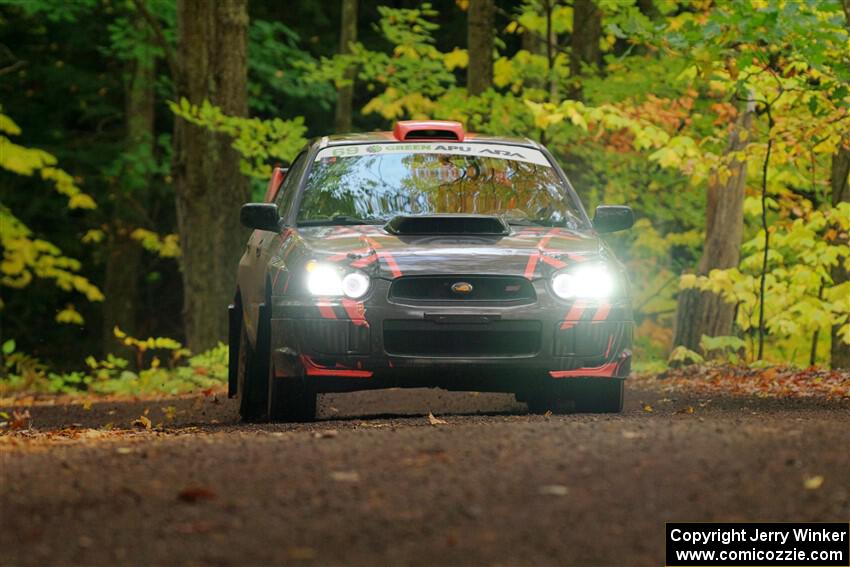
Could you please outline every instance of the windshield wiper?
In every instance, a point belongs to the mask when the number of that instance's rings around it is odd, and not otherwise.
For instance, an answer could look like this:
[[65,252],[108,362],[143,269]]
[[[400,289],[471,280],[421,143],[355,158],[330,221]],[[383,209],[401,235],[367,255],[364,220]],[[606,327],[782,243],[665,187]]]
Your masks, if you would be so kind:
[[298,226],[311,226],[334,225],[363,225],[382,224],[387,222],[381,219],[361,219],[357,217],[345,215],[338,215],[328,219],[311,219],[298,221]]

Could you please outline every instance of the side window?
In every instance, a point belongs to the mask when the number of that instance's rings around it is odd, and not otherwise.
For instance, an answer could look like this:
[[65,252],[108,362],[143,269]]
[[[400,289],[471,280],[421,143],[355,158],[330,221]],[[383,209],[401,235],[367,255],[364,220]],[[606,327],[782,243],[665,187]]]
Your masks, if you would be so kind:
[[307,163],[307,150],[300,153],[293,161],[279,190],[276,198],[279,214],[285,217],[291,206],[296,193],[298,183]]

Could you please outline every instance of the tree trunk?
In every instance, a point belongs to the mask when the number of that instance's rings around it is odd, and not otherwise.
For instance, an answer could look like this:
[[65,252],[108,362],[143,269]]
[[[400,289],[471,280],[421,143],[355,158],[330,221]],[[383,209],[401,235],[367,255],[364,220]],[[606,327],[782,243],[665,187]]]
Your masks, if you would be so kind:
[[108,236],[104,289],[102,344],[104,354],[110,353],[126,358],[131,351],[118,342],[113,331],[116,326],[128,334],[135,336],[137,330],[136,307],[139,297],[138,282],[142,256],[142,249],[139,243],[129,238],[126,228],[116,226],[113,233]]
[[[831,181],[832,203],[834,207],[841,202],[850,202],[850,186],[848,186],[848,177],[850,173],[850,150],[842,146],[837,153],[833,155],[831,170]],[[833,369],[838,368],[850,369],[850,345],[842,341],[838,335],[839,325],[834,325],[832,329],[831,346],[831,365]],[[831,275],[835,286],[850,280],[850,273],[841,266],[837,266],[832,269]]]
[[[128,213],[132,209],[121,196],[129,194],[139,203],[147,203],[146,195],[150,179],[148,163],[144,162],[138,171],[125,170],[123,177],[125,185],[116,197],[114,219],[109,230],[104,282],[102,345],[104,354],[110,353],[126,357],[128,350],[115,339],[113,330],[116,326],[131,335],[136,333],[136,308],[139,292],[138,283],[141,269],[142,253],[141,246],[130,238],[129,233],[134,223]],[[143,49],[140,55],[128,64],[128,78],[125,90],[125,126],[127,151],[139,160],[153,159],[155,136],[154,129],[155,107],[155,63],[152,53]],[[137,29],[143,34],[147,34],[147,26],[141,16],[137,15]]]
[[[355,68],[349,68],[345,74],[345,80],[350,83],[339,87],[337,91],[337,100],[335,114],[335,132],[340,133],[352,132],[352,117],[353,83],[356,72]],[[342,55],[351,53],[350,45],[357,40],[357,22],[358,0],[342,0],[340,34],[340,44],[339,51]]]
[[[733,160],[728,164],[730,176],[724,184],[715,173],[708,185],[706,211],[706,235],[703,253],[697,269],[698,275],[708,275],[711,270],[732,268],[738,266],[743,232],[743,206],[747,167],[746,161]],[[691,289],[680,292],[678,301],[674,345],[681,345],[698,352],[701,336],[724,336],[732,334],[735,312],[735,306],[726,302],[717,294]],[[751,133],[753,109],[749,107],[740,114],[732,131],[725,156],[741,150],[746,146],[746,140],[741,138],[741,132]]]
[[468,49],[469,59],[467,73],[467,87],[470,95],[479,95],[492,86],[493,78],[494,12],[494,0],[470,0],[468,12]]
[[[174,133],[174,176],[178,225],[181,241],[181,263],[184,292],[184,320],[188,347],[196,353],[212,347],[227,337],[226,306],[235,293],[236,269],[247,235],[240,227],[239,208],[249,197],[248,181],[239,170],[240,159],[227,135],[215,134],[176,117]],[[206,99],[229,115],[245,116],[247,112],[246,87],[247,80],[246,51],[248,19],[247,0],[179,0],[177,13],[178,27],[178,96],[187,98],[191,103],[200,104]]]
[[570,43],[570,54],[571,96],[576,99],[580,98],[582,89],[581,78],[588,66],[598,68],[602,63],[601,51],[599,46],[602,30],[602,15],[601,11],[593,0],[575,0],[573,10],[573,28]]

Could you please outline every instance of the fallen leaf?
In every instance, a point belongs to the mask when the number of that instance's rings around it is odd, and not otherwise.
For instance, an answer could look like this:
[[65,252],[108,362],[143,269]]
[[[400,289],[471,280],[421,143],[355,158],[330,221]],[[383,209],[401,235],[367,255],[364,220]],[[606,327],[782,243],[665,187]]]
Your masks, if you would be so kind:
[[648,404],[643,404],[643,411],[648,412],[650,413],[654,411],[652,406]]
[[133,453],[133,449],[128,447],[120,447],[116,449],[116,453],[124,455]]
[[330,475],[331,479],[338,482],[359,482],[360,478],[358,473],[355,471],[333,471]]
[[567,495],[569,491],[567,487],[562,485],[552,484],[554,485],[544,485],[539,488],[539,494],[544,495],[557,496],[561,497]]
[[819,489],[822,485],[824,481],[824,477],[820,475],[817,475],[804,479],[804,488],[807,490],[815,490]]
[[207,533],[213,531],[216,526],[214,523],[207,521],[197,521],[188,523],[180,524],[175,527],[175,531],[181,534],[186,534]]
[[628,439],[635,439],[645,437],[643,434],[636,432],[624,430],[622,433],[623,438]]
[[695,411],[693,407],[692,406],[688,406],[688,407],[677,410],[673,413],[680,414],[693,414]]
[[17,430],[28,429],[31,427],[32,419],[29,410],[25,410],[21,412],[13,410],[9,427],[12,430]]
[[447,424],[447,421],[437,418],[431,413],[429,412],[428,416],[427,417],[430,424],[434,426],[439,425]]
[[287,551],[288,556],[292,559],[300,560],[304,560],[313,559],[316,555],[315,549],[308,547],[290,547]]
[[147,430],[151,430],[152,426],[150,419],[143,415],[138,418],[132,422],[132,427],[143,428]]
[[551,410],[547,410],[543,415],[544,418],[548,418],[552,416],[553,414]]
[[215,492],[205,487],[189,487],[182,490],[178,493],[178,499],[187,503],[196,503],[200,501],[205,501],[214,500],[217,496]]
[[338,431],[334,429],[329,430],[325,430],[316,432],[313,434],[314,438],[333,438],[338,436]]
[[85,411],[90,411],[92,408],[92,404],[91,400],[85,400],[81,408]]
[[177,412],[176,406],[168,406],[161,408],[163,413],[168,421],[174,420],[176,416]]

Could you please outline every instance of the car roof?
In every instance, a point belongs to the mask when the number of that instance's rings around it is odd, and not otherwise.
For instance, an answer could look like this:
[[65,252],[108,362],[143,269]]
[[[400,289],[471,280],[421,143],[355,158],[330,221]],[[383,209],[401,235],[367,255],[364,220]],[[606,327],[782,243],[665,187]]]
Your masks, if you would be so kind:
[[[413,140],[399,140],[395,138],[393,132],[387,131],[374,131],[376,132],[337,134],[311,139],[311,144],[318,143],[320,147],[369,143],[387,143],[410,144]],[[451,144],[456,144],[470,142],[502,143],[512,145],[517,145],[537,149],[542,149],[540,144],[528,138],[505,136],[498,136],[466,132],[462,141],[435,139],[431,140],[427,139],[418,140],[414,142],[437,142]]]

